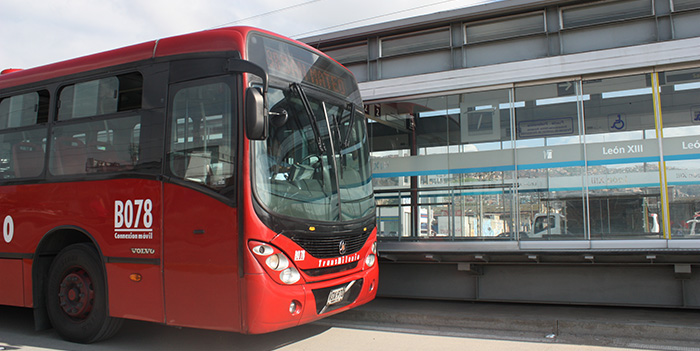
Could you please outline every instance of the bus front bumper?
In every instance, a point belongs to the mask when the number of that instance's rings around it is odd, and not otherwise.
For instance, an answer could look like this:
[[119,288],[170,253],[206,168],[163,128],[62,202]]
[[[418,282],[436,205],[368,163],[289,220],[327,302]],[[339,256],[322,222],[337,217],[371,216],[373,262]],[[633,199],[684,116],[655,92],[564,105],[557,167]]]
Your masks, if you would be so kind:
[[376,297],[378,280],[378,269],[376,263],[374,267],[335,279],[316,283],[283,286],[273,281],[265,274],[255,274],[247,276],[247,309],[246,332],[252,334],[261,334],[304,324],[345,311],[368,302]]

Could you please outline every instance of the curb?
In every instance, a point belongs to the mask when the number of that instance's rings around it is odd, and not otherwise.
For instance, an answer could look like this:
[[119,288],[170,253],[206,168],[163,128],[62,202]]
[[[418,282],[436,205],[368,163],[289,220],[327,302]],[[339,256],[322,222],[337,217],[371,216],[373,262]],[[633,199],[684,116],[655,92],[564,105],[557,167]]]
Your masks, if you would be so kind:
[[700,315],[699,311],[635,308],[542,305],[497,303],[450,302],[442,301],[386,299],[381,298],[362,306],[315,322],[330,326],[449,336],[565,343],[574,343],[623,346],[641,348],[700,350]]

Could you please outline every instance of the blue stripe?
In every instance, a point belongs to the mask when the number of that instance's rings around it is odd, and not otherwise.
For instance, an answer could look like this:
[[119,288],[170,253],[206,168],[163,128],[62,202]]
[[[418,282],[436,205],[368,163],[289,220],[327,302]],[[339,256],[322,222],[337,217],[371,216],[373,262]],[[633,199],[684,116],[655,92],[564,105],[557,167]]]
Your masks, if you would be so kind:
[[392,172],[380,173],[374,172],[373,175],[374,178],[388,178],[395,177],[414,176],[437,175],[448,174],[446,170],[435,170],[431,171],[421,171],[399,172]]
[[593,186],[589,186],[589,190],[614,189],[635,188],[639,187],[641,188],[656,187],[656,188],[660,187],[660,183],[643,183],[641,184],[629,184],[611,185]]
[[[501,195],[505,193],[512,194],[512,191],[494,190],[487,191],[485,190],[479,190],[481,191],[468,192],[452,193],[446,192],[434,194],[422,194],[418,197],[423,198],[448,197],[451,196],[462,196],[485,195]],[[411,197],[405,190],[401,193],[407,195],[395,196],[388,195],[380,196],[375,196],[376,200],[382,199],[386,199],[388,200],[401,198],[402,199],[407,199]],[[423,192],[430,191],[430,188],[422,188],[418,191]],[[398,204],[395,206],[399,206]]]
[[583,187],[563,187],[559,188],[551,188],[547,191],[582,191],[583,189]]
[[583,159],[578,161],[572,161],[560,162],[548,163],[526,164],[518,165],[518,170],[542,169],[552,168],[573,167],[584,167],[584,163]]
[[636,163],[651,162],[660,162],[660,156],[653,156],[651,157],[647,157],[625,158],[616,159],[594,160],[589,160],[588,163],[589,166],[603,165],[620,164]]
[[668,185],[671,186],[683,186],[700,184],[700,182],[696,181],[691,181],[683,182],[679,181],[675,181],[673,182],[668,182]]
[[[453,174],[478,173],[500,171],[515,171],[516,165],[502,165],[504,166],[478,167],[447,169],[417,171],[374,173],[374,178],[389,178],[394,177],[417,176],[442,175]],[[660,162],[660,156],[652,156],[648,157],[622,158],[616,159],[594,160],[588,160],[588,166],[594,166],[618,164],[643,163],[646,162]],[[569,167],[583,167],[585,163],[582,159],[575,161],[571,161],[547,163],[523,164],[517,165],[517,170],[547,169]],[[700,159],[700,154],[694,154],[692,155],[677,155],[665,156],[667,160],[677,160]]]
[[500,171],[515,171],[515,165],[506,165],[502,166],[482,167],[460,168],[447,170],[449,174],[475,173],[487,172]]
[[664,155],[665,162],[666,161],[687,160],[689,160],[700,159],[700,154],[683,154],[681,155]]

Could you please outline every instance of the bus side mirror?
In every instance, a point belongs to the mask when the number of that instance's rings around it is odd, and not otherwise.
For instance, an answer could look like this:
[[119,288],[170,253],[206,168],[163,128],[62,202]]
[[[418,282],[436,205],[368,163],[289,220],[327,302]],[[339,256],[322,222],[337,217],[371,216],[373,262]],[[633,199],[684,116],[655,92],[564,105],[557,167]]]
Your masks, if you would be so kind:
[[268,114],[266,110],[263,94],[258,88],[251,87],[246,90],[245,103],[245,124],[247,137],[251,140],[264,140],[267,138],[268,124]]

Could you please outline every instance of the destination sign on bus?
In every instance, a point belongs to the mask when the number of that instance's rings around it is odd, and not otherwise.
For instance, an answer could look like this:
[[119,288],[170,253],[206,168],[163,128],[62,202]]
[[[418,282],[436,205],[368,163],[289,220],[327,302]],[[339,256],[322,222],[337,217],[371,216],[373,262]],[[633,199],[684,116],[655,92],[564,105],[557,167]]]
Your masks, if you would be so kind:
[[[279,75],[306,82],[315,86],[343,95],[348,94],[347,84],[348,82],[341,77],[332,73],[327,70],[321,69],[307,62],[297,59],[289,54],[266,46],[265,50],[268,68],[273,75]],[[317,62],[321,58],[317,57]]]

